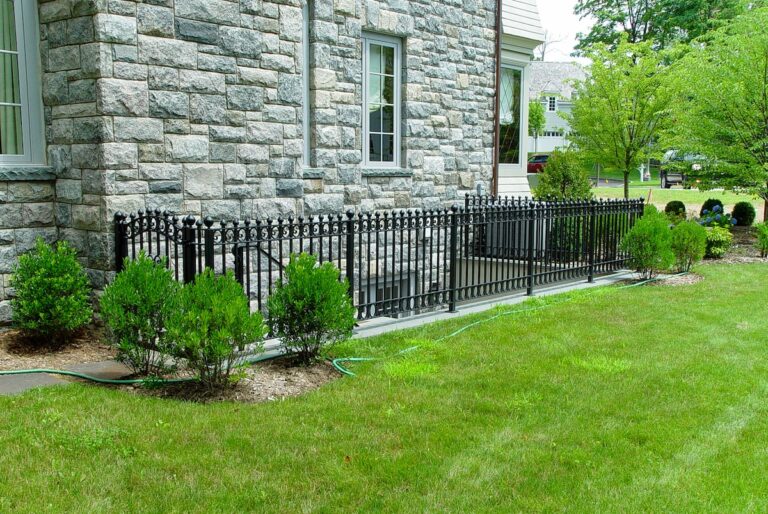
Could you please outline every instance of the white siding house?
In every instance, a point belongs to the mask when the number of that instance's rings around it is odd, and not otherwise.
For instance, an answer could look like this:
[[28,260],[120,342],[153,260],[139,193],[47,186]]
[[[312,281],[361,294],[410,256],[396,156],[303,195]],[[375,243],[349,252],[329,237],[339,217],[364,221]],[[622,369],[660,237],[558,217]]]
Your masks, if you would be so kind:
[[528,110],[530,79],[529,67],[533,58],[533,50],[544,41],[544,33],[540,19],[536,0],[502,0],[502,8],[501,71],[499,85],[500,104],[499,109],[499,138],[498,142],[499,162],[497,173],[497,193],[503,195],[530,195],[530,189],[527,177],[527,157],[529,152],[528,125]]
[[562,116],[571,112],[573,103],[573,81],[582,80],[587,76],[583,67],[577,63],[571,62],[533,62],[529,67],[530,84],[529,91],[531,99],[539,99],[544,107],[546,122],[544,132],[536,140],[529,136],[529,149],[534,152],[547,153],[567,145],[567,136],[570,129],[568,122]]

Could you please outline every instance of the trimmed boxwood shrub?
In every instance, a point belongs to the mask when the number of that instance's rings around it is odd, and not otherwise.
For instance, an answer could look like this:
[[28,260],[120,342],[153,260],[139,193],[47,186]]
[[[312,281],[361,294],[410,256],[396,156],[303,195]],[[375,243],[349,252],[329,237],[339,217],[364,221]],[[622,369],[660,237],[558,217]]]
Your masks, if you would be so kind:
[[715,206],[719,206],[720,210],[719,212],[724,212],[723,205],[722,201],[716,198],[711,198],[706,200],[702,206],[701,212],[701,216],[704,216],[708,214],[713,212]]
[[673,228],[672,233],[671,247],[675,257],[677,269],[682,272],[690,271],[692,265],[700,261],[705,255],[707,244],[707,230],[699,224],[693,221],[683,221]]
[[284,347],[288,352],[296,354],[302,364],[312,363],[318,357],[322,348],[350,337],[355,323],[355,309],[348,294],[348,280],[339,281],[340,271],[329,261],[317,267],[315,256],[303,253],[299,255],[292,255],[290,262],[285,271],[285,280],[279,280],[274,291],[268,300],[268,323],[273,335],[280,338]]
[[75,333],[91,321],[93,313],[90,303],[90,286],[88,278],[77,259],[75,250],[63,241],[51,247],[38,237],[34,249],[20,256],[11,281],[16,294],[11,303],[13,311],[12,321],[31,340],[37,343],[43,342],[61,344],[68,342]]
[[678,200],[674,200],[667,203],[665,207],[664,212],[669,215],[673,215],[680,216],[680,215],[685,216],[686,212],[686,207],[684,203]]
[[186,360],[188,367],[197,371],[201,383],[211,388],[226,386],[236,382],[233,372],[245,364],[246,350],[256,353],[263,349],[262,341],[267,332],[260,313],[251,313],[248,299],[231,271],[223,276],[216,276],[212,269],[206,269],[204,273],[197,276],[194,283],[183,286],[168,322],[168,339],[173,355]]
[[715,226],[707,229],[707,247],[705,257],[710,258],[717,259],[721,258],[725,255],[732,245],[733,237],[729,230],[724,228]]
[[736,225],[747,227],[752,226],[756,217],[756,211],[751,202],[742,201],[737,203],[734,207],[732,212],[732,216],[736,221]]
[[170,351],[167,340],[166,323],[173,310],[173,302],[179,293],[181,287],[174,279],[171,271],[167,269],[163,263],[157,264],[142,252],[135,261],[126,259],[124,268],[106,289],[100,303],[102,317],[110,333],[110,343],[118,349],[118,360],[125,363],[137,373],[148,374],[167,370],[167,355]]
[[650,209],[646,209],[644,215],[626,235],[621,242],[621,249],[630,254],[630,265],[645,279],[653,278],[658,272],[666,270],[674,263],[675,259],[671,246],[672,233],[669,228],[669,222],[665,216]]

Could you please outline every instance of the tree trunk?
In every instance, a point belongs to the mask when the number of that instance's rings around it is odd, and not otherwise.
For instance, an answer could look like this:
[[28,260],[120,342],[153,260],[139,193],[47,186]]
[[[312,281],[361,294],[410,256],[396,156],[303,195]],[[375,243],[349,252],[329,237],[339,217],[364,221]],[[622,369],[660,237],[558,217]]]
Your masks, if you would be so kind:
[[764,211],[763,220],[764,222],[768,222],[768,198],[767,198],[765,199],[764,200]]
[[625,169],[623,173],[624,177],[624,198],[627,199],[629,198],[629,170]]

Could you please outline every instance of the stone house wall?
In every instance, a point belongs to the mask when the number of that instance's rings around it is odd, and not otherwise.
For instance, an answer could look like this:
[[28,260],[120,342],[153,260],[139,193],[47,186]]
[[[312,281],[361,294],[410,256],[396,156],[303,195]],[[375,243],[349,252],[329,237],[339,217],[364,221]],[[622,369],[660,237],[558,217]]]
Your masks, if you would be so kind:
[[[24,215],[0,219],[0,263],[11,261],[16,252],[28,248],[32,233],[68,240],[77,248],[96,288],[107,283],[114,260],[113,216],[116,212],[155,209],[225,219],[399,208],[430,208],[454,203],[481,182],[487,189],[492,173],[495,67],[495,0],[316,0],[310,2],[310,96],[311,153],[309,166],[303,165],[303,0],[38,0],[43,91],[48,163],[56,181],[27,183],[0,182],[0,213],[36,209],[34,218]],[[362,34],[367,31],[399,37],[402,42],[402,168],[363,169],[362,165]],[[7,266],[0,268],[0,285],[6,286]]]

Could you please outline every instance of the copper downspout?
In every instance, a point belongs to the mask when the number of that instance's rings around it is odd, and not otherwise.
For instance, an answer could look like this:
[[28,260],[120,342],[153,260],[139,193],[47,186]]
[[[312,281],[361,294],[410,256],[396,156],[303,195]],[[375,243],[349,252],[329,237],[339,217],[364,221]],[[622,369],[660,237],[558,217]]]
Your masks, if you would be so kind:
[[502,0],[497,0],[496,13],[497,17],[496,36],[496,61],[495,92],[494,127],[493,156],[493,165],[491,185],[491,194],[495,196],[498,195],[499,183],[499,160],[500,112],[501,60],[501,47],[503,26],[502,21]]

